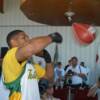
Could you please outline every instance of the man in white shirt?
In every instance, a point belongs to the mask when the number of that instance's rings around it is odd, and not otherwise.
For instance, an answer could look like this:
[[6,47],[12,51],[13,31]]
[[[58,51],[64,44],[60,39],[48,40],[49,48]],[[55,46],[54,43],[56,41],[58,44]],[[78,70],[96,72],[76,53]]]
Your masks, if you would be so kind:
[[72,85],[74,87],[80,87],[81,86],[83,82],[83,78],[87,76],[86,75],[84,68],[82,66],[78,65],[78,61],[77,57],[72,57],[71,61],[72,59],[72,65],[68,67],[68,69],[66,71],[66,75],[70,74],[71,76],[70,80],[71,79],[70,85]]
[[[54,75],[56,76],[54,78],[55,79],[55,83],[59,83],[62,82],[63,79],[65,74],[64,68],[62,67],[62,63],[60,62],[58,62],[56,68],[54,69]],[[57,84],[56,85],[57,85]],[[59,84],[58,85],[59,85]]]

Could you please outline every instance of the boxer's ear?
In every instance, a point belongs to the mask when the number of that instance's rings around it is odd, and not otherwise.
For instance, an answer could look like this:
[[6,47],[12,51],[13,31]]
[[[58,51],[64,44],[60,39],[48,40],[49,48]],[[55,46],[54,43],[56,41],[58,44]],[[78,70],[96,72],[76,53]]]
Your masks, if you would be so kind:
[[16,40],[15,39],[11,39],[10,43],[12,47],[18,46],[18,44]]
[[41,51],[34,55],[41,57],[42,55],[43,57],[43,50]]

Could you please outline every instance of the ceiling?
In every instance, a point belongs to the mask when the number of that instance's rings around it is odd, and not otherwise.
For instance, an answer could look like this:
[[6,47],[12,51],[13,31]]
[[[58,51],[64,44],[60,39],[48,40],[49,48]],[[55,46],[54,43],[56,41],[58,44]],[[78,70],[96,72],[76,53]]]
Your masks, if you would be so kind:
[[[91,24],[98,26],[100,26],[100,0],[22,0],[23,2],[21,3],[21,7],[20,7],[22,11],[30,20],[45,24],[55,26],[68,26],[72,24],[74,22],[79,22]],[[68,20],[65,16],[64,14],[67,10],[68,12],[68,10],[70,6],[71,10],[75,12],[75,14],[72,18],[72,20],[70,23]]]

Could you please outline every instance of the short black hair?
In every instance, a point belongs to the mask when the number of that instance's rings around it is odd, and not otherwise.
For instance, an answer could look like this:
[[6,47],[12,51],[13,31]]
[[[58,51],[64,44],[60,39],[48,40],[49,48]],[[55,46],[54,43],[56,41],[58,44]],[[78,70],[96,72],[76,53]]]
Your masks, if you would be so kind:
[[21,32],[24,32],[21,30],[14,30],[9,33],[8,34],[6,40],[7,43],[10,48],[11,46],[10,42],[13,37]]
[[84,62],[80,62],[80,65],[84,65],[85,63]]
[[59,65],[62,65],[62,63],[60,62],[56,63]]
[[70,59],[73,60],[79,61],[78,60],[78,58],[74,56]]
[[69,59],[68,62],[70,63],[72,60],[73,59]]

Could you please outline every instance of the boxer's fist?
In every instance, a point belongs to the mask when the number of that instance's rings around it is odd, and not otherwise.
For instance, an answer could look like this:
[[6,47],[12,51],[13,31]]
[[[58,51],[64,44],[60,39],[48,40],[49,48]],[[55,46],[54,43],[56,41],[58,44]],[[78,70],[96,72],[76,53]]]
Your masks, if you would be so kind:
[[62,36],[57,32],[53,33],[48,35],[52,38],[52,42],[59,43],[61,43],[63,40]]
[[51,63],[51,57],[49,53],[46,49],[43,50],[35,55],[43,58],[45,58],[43,59],[47,62],[45,63]]
[[51,56],[47,50],[45,48],[43,51],[43,56],[41,56],[45,59],[46,63],[51,63]]

